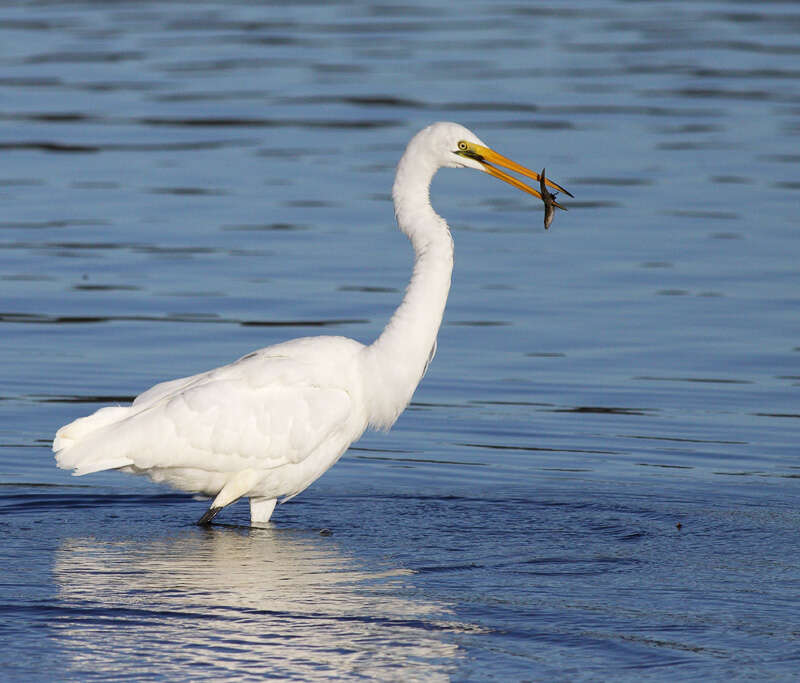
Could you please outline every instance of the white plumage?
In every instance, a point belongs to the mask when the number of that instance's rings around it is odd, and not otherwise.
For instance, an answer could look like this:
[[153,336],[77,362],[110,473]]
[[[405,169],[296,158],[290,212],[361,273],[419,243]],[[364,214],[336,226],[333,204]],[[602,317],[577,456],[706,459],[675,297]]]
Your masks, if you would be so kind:
[[440,167],[467,167],[487,172],[539,197],[540,193],[496,168],[500,165],[537,180],[539,175],[490,150],[470,131],[456,123],[435,123],[413,137],[398,166],[393,192],[397,224],[411,241],[415,255],[413,275],[402,302],[378,339],[368,346],[344,337],[325,336],[302,338],[267,347],[209,372],[158,384],[137,397],[129,407],[105,407],[58,430],[53,445],[58,466],[80,475],[111,469],[140,474],[182,490],[216,497],[199,523],[208,523],[219,510],[244,496],[250,497],[252,523],[267,522],[278,499],[297,495],[335,463],[368,426],[388,430],[407,405],[431,358],[448,294],[453,262],[453,244],[446,222],[435,213],[429,202],[429,187],[434,174]]

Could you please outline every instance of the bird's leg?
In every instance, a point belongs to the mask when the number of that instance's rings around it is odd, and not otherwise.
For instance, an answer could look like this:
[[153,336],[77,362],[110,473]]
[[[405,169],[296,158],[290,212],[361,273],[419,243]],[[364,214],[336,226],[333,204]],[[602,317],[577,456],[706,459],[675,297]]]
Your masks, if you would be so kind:
[[206,512],[197,522],[196,524],[200,526],[205,526],[209,525],[213,519],[222,508],[223,507],[215,507],[212,505]]
[[251,525],[259,524],[263,524],[269,521],[277,502],[275,498],[250,497],[251,521]]
[[198,521],[198,525],[208,525],[211,521],[221,509],[235,502],[244,495],[257,483],[260,478],[259,473],[251,469],[244,469],[232,475],[214,499],[209,510]]

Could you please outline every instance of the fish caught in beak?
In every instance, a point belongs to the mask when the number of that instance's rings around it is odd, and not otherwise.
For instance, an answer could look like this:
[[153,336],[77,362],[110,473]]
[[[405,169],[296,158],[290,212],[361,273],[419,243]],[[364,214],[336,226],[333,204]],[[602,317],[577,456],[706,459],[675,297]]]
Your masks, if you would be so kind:
[[[525,192],[541,199],[545,205],[545,229],[549,228],[552,222],[555,208],[568,210],[555,199],[556,194],[548,191],[548,187],[572,197],[574,196],[563,187],[547,178],[543,170],[541,174],[535,172],[517,163],[487,147],[461,140],[458,144],[456,154],[479,162],[485,172]],[[497,167],[502,167],[520,175],[530,178],[539,182],[539,191]]]

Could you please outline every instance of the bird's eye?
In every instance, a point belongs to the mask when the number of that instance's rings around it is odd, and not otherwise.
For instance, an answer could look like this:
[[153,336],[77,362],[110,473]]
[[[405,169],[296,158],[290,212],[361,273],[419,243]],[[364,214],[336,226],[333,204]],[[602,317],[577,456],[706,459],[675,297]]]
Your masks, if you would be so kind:
[[468,144],[464,141],[459,141],[458,146],[459,150],[464,151],[468,150]]

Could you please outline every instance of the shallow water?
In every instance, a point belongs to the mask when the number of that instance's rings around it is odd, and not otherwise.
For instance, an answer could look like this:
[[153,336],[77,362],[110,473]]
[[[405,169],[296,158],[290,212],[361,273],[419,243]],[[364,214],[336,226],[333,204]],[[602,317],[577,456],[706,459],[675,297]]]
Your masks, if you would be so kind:
[[[484,1],[458,4],[294,3],[291,8],[242,3],[0,4],[0,340],[0,525],[4,532],[0,663],[17,680],[153,679],[319,679],[334,676],[409,680],[792,679],[800,663],[797,620],[800,553],[798,190],[800,115],[800,14],[792,3],[563,3],[551,8]],[[370,433],[308,491],[277,509],[270,529],[248,529],[245,504],[226,510],[210,531],[191,526],[206,504],[114,472],[76,479],[55,468],[48,445],[57,426],[108,403],[125,402],[157,381],[205,370],[287,337],[331,332],[371,341],[399,301],[410,270],[410,249],[393,224],[389,193],[394,165],[413,131],[440,119],[458,120],[499,150],[561,182],[577,196],[544,233],[541,206],[504,185],[470,173],[441,172],[431,194],[456,240],[456,272],[436,358],[407,411],[388,435]]]

